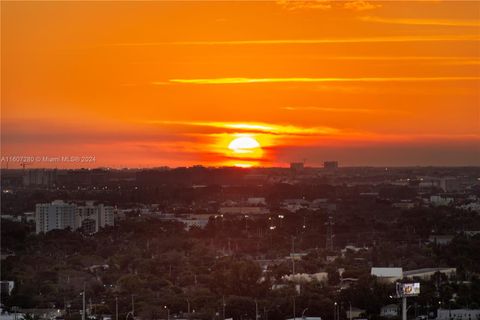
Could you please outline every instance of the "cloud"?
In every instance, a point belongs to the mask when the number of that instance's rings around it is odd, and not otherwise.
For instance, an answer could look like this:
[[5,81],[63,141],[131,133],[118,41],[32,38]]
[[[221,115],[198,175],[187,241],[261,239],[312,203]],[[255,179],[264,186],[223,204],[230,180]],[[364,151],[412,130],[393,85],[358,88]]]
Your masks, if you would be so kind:
[[374,109],[364,108],[342,108],[324,107],[308,106],[292,107],[288,106],[290,107],[283,107],[282,109],[290,111],[317,111],[324,112],[345,113],[374,113],[378,111],[379,110]]
[[328,10],[332,8],[332,6],[329,0],[312,0],[308,1],[286,0],[280,0],[276,3],[280,5],[285,9],[288,10],[315,9],[320,10]]
[[207,46],[222,45],[226,46],[249,45],[309,45],[326,44],[349,43],[371,43],[394,42],[431,42],[454,41],[480,41],[479,35],[466,34],[464,35],[442,35],[420,36],[399,36],[381,37],[359,38],[303,39],[262,39],[256,40],[252,39],[246,40],[230,40],[206,41],[202,40],[196,41],[184,41],[162,42],[133,42],[106,44],[105,47],[131,47],[166,46],[170,45],[183,46]]
[[[213,78],[191,79],[170,79],[169,82],[173,83],[186,84],[209,85],[236,84],[272,83],[312,83],[335,82],[419,82],[442,81],[463,81],[480,80],[480,77],[370,77],[348,78],[321,78],[299,77],[277,78],[255,78],[233,77],[231,78]],[[152,84],[156,85],[158,83],[154,82]]]
[[145,121],[146,123],[164,125],[177,125],[184,126],[201,127],[217,129],[222,129],[221,132],[215,130],[209,133],[261,133],[277,135],[277,134],[288,135],[317,135],[322,134],[326,135],[339,133],[338,129],[327,127],[300,127],[292,125],[287,125],[259,122],[213,122],[191,121]]
[[373,4],[369,2],[361,0],[358,0],[356,1],[347,2],[344,4],[344,8],[347,9],[356,11],[360,11],[371,10],[382,7],[382,5],[378,4]]
[[414,25],[442,26],[468,27],[480,27],[480,20],[465,20],[443,19],[434,19],[412,18],[385,18],[373,16],[363,16],[359,18],[360,20],[366,22],[382,23],[389,24]]
[[329,10],[333,8],[333,7],[343,9],[359,11],[376,9],[382,6],[379,4],[372,4],[371,2],[360,0],[350,1],[346,2],[342,5],[338,5],[344,1],[337,2],[329,0],[312,0],[308,1],[290,0],[280,0],[276,3],[286,10],[301,10],[305,9],[322,10]]

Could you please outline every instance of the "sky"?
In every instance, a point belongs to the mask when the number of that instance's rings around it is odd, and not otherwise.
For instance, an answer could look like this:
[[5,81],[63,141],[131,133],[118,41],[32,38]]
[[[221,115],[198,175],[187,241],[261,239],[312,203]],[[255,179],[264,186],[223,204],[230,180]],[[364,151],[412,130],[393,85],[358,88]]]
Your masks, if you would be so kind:
[[337,160],[342,166],[447,166],[480,165],[480,2],[438,1],[369,1],[143,2],[137,1],[113,2],[1,2],[1,144],[2,166],[19,167],[25,156],[29,167],[143,167],[204,165],[209,166],[287,166],[289,162],[304,161],[307,166],[321,166],[324,160]]

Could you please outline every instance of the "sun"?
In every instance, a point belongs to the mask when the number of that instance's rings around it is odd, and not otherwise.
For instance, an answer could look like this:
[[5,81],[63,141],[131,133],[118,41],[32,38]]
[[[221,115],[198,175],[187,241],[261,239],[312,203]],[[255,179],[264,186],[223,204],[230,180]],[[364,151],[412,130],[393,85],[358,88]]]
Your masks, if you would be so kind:
[[231,141],[228,147],[231,150],[235,153],[242,154],[250,154],[254,153],[261,148],[260,143],[252,137],[244,136],[245,137],[240,137],[235,139]]

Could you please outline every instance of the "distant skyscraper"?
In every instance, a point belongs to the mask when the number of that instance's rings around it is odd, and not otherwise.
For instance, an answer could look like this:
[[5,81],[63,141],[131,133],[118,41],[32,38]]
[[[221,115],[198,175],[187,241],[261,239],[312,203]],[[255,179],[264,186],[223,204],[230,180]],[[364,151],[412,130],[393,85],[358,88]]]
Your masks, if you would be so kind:
[[290,169],[295,172],[302,171],[304,168],[304,163],[302,162],[294,162],[290,163]]
[[324,164],[324,168],[327,169],[331,170],[333,169],[337,169],[338,167],[338,161],[325,161]]
[[36,205],[35,222],[36,220],[36,233],[45,233],[52,230],[59,229],[65,229],[69,228],[73,231],[82,228],[85,233],[94,233],[99,231],[102,227],[114,225],[114,212],[113,207],[101,204],[95,206],[93,202],[88,202],[83,206],[78,206],[75,204],[65,202],[61,200],[57,200],[50,203]]

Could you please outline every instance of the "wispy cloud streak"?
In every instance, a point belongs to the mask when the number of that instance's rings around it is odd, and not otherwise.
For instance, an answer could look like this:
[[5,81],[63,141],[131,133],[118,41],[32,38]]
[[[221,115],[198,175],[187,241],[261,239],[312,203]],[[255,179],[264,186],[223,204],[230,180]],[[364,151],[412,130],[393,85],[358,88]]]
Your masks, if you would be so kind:
[[347,2],[344,4],[344,8],[347,9],[358,11],[372,10],[378,8],[382,7],[383,6],[377,3],[373,3],[361,0],[357,0],[355,1]]
[[290,107],[283,107],[282,109],[290,111],[317,111],[324,112],[345,113],[373,113],[377,111],[378,110],[366,108],[340,108],[328,107],[306,106],[292,107],[288,106]]
[[326,39],[263,39],[255,40],[251,39],[247,40],[210,40],[188,41],[156,42],[131,42],[107,44],[104,46],[115,47],[127,47],[131,46],[134,47],[175,45],[184,46],[199,46],[222,45],[232,46],[237,45],[311,45],[330,44],[353,43],[372,43],[405,42],[421,42],[466,41],[480,41],[480,37],[477,35],[440,35],[436,36],[400,36],[382,37],[360,38],[348,38]]
[[223,129],[231,131],[264,133],[271,134],[294,135],[302,135],[335,134],[339,132],[338,129],[327,127],[301,127],[290,125],[275,124],[259,122],[212,122],[190,121],[145,121],[150,124],[169,125],[191,126],[200,127],[205,127]]
[[[183,84],[199,84],[208,85],[231,84],[243,84],[266,83],[312,83],[335,82],[421,82],[444,81],[465,81],[480,80],[480,77],[371,77],[349,78],[321,78],[299,77],[277,78],[253,78],[234,77],[230,78],[214,78],[192,79],[170,79],[169,82]],[[154,82],[151,84],[158,85],[163,84],[163,82]]]
[[468,27],[480,27],[480,20],[464,20],[442,19],[434,19],[412,18],[385,18],[374,16],[363,16],[358,18],[362,21],[369,22],[392,24],[413,25],[443,26]]

